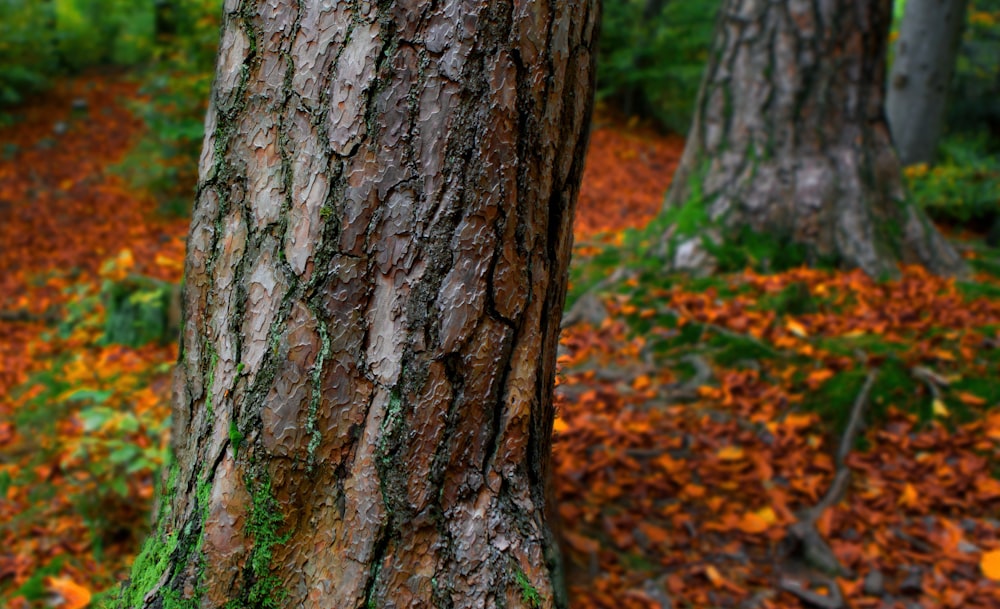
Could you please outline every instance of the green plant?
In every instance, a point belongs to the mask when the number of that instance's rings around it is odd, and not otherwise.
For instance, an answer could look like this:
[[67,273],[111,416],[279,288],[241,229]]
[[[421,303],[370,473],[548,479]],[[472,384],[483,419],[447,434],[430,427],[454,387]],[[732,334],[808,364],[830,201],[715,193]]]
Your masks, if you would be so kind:
[[159,60],[142,73],[144,100],[133,103],[133,109],[145,122],[148,130],[132,151],[116,169],[134,185],[148,190],[160,201],[161,211],[169,215],[186,216],[189,212],[193,189],[197,176],[197,161],[203,137],[203,123],[210,92],[221,10],[221,0],[176,0],[171,21],[172,35],[158,43],[155,53]]
[[626,113],[654,118],[666,127],[681,134],[687,132],[714,29],[715,18],[720,2],[716,0],[703,2],[683,1],[664,2],[655,0],[614,0],[605,4],[598,62],[598,98],[607,100],[617,105]]
[[46,2],[26,2],[18,0],[0,0],[0,22],[4,26],[0,31],[0,107],[21,102],[25,95],[46,87],[54,77],[96,65],[130,66],[148,60],[152,55],[155,31],[155,2],[151,0],[139,2],[132,0],[53,0]]
[[969,3],[968,18],[949,95],[949,107],[947,122],[950,129],[971,133],[982,132],[985,128],[993,132],[991,153],[1000,153],[1000,142],[997,138],[1000,133],[1000,79],[996,78],[1000,70],[1000,0],[974,0]]
[[921,163],[904,169],[905,180],[912,200],[925,209],[935,219],[961,225],[977,225],[984,233],[1000,212],[1000,153],[990,153],[990,139],[982,134],[975,136],[953,134],[944,139],[940,147],[940,162],[932,168]]

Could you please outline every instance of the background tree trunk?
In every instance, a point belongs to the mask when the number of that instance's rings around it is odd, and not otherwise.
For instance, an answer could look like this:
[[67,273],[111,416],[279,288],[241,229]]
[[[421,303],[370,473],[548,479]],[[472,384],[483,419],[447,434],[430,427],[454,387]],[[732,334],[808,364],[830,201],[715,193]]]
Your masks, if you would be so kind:
[[933,162],[943,128],[947,96],[955,66],[962,31],[965,23],[968,0],[908,0],[901,23],[887,91],[886,110],[892,134],[900,160],[904,165]]
[[917,208],[905,203],[899,164],[891,143],[883,113],[885,51],[891,16],[891,0],[833,0],[829,2],[726,0],[720,12],[716,34],[686,149],[666,201],[665,213],[696,206],[699,236],[681,234],[691,222],[680,222],[664,239],[665,253],[676,267],[710,267],[714,256],[698,251],[704,235],[715,241],[747,229],[787,243],[804,245],[812,259],[828,256],[877,276],[897,273],[897,262],[922,263],[937,273],[955,273],[963,268],[962,261]]
[[598,1],[552,3],[486,0],[306,3],[228,0],[187,256],[183,328],[173,416],[174,461],[154,531],[142,550],[118,604],[129,607],[456,607],[565,607],[558,553],[544,508],[553,410],[551,395],[575,201],[582,172],[591,105]]

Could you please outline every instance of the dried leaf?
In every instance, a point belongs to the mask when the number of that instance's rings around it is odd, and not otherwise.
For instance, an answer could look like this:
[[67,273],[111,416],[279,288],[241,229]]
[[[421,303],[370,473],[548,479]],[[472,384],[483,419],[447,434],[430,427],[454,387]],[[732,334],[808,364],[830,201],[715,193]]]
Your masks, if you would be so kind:
[[808,337],[808,333],[804,325],[797,321],[791,318],[789,318],[786,322],[785,326],[788,331],[797,336],[801,338],[805,338]]
[[950,412],[947,407],[945,403],[940,399],[934,399],[932,402],[932,411],[935,416],[942,417],[946,417],[950,416]]
[[982,406],[987,404],[987,400],[969,392],[963,391],[956,392],[957,399],[966,405],[975,406]]
[[980,566],[984,576],[991,580],[1000,582],[1000,550],[996,550],[983,553],[980,562]]
[[89,589],[74,582],[71,578],[65,577],[48,577],[47,583],[50,590],[56,594],[62,599],[59,605],[60,609],[82,609],[90,603],[92,594]]
[[716,453],[717,458],[722,461],[737,461],[743,459],[745,455],[743,448],[736,446],[725,446]]

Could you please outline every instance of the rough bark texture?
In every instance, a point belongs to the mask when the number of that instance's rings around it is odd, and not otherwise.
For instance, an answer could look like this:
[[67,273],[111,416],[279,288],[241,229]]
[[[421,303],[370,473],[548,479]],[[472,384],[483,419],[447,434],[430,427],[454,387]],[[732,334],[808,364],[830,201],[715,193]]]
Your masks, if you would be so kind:
[[[884,69],[892,0],[785,0],[766,2],[755,0],[726,0],[721,9],[714,41],[686,149],[666,201],[666,212],[690,204],[704,205],[710,234],[729,234],[744,227],[794,243],[805,244],[815,257],[831,257],[875,275],[895,274],[898,262],[922,263],[940,274],[961,271],[961,260],[918,209],[905,203],[898,160],[892,146],[883,113]],[[677,267],[696,259],[697,242],[678,242],[679,235],[671,234],[668,253]]]
[[933,162],[942,131],[948,90],[954,70],[961,35],[965,21],[968,0],[907,0],[895,49],[895,55],[890,75],[886,101],[886,110],[893,137],[901,162],[906,165]]
[[591,107],[598,1],[477,0],[313,2],[228,0],[187,256],[183,328],[173,416],[174,464],[154,531],[139,557],[118,604],[130,607],[564,607],[558,553],[544,508],[551,427],[555,352],[571,242],[571,222],[582,169]]

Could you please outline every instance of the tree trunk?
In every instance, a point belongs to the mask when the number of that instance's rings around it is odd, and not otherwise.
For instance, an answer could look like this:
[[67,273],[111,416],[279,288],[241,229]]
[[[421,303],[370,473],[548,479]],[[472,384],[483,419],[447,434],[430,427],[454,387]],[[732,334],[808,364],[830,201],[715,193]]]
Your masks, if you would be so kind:
[[187,256],[183,327],[173,414],[174,460],[154,528],[117,603],[124,607],[566,607],[558,554],[545,506],[553,406],[555,352],[571,245],[571,223],[582,170],[591,108],[598,3],[467,0],[303,3],[228,0]]
[[906,204],[898,160],[893,150],[883,113],[885,51],[891,16],[891,0],[832,0],[828,2],[726,0],[722,7],[687,146],[665,204],[667,218],[680,219],[663,239],[664,254],[674,267],[706,271],[719,262],[720,251],[746,233],[765,235],[775,244],[803,251],[804,262],[828,259],[860,267],[873,276],[895,275],[898,262],[922,263],[939,274],[960,272],[964,263],[916,207]]
[[887,91],[886,110],[894,142],[901,161],[904,165],[933,162],[942,131],[947,95],[954,69],[969,0],[908,0],[902,19]]

